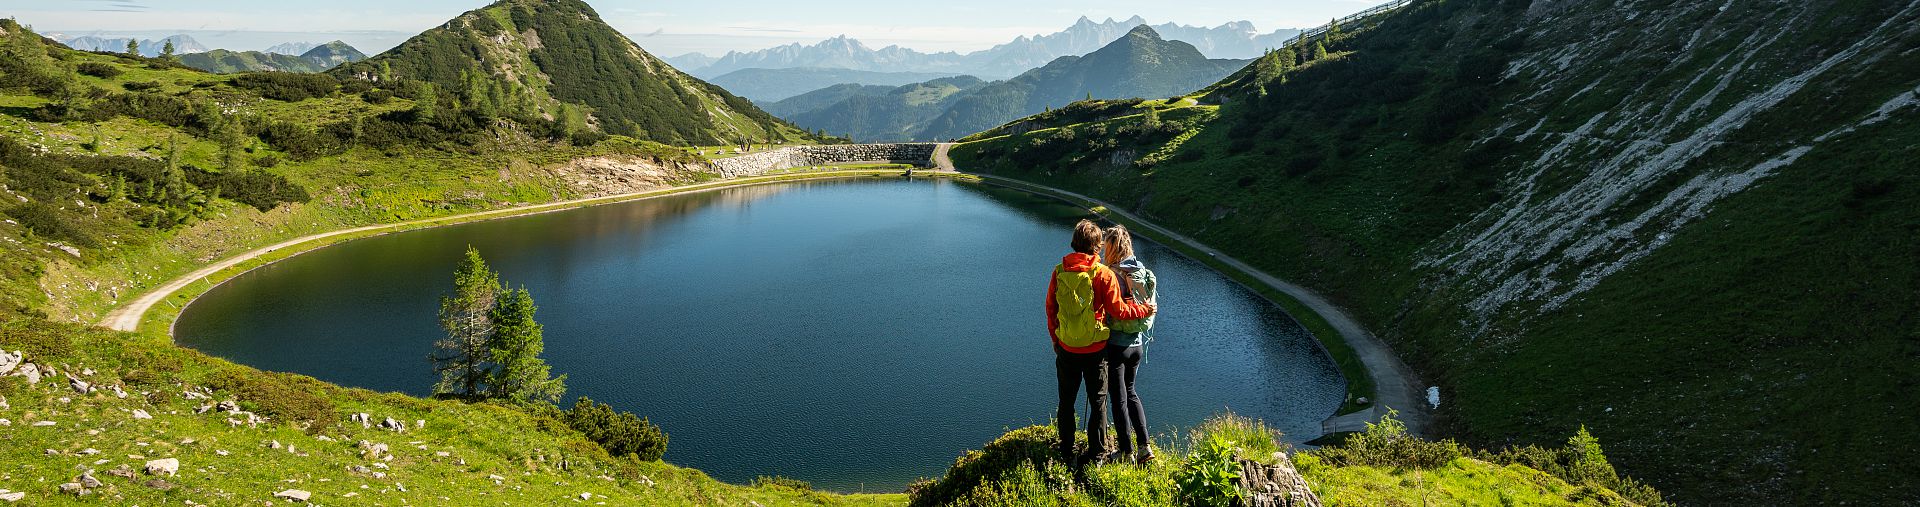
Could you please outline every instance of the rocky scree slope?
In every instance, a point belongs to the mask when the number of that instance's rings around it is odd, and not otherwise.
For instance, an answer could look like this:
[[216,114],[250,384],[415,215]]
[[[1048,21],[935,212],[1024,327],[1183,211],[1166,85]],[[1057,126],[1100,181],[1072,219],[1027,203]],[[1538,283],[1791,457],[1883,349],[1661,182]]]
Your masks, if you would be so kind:
[[1217,118],[1147,128],[1144,116],[1104,115],[1082,124],[1024,122],[1035,131],[968,143],[952,150],[960,167],[1034,179],[1124,204],[1280,276],[1317,288],[1353,310],[1441,389],[1440,417],[1451,432],[1477,444],[1545,442],[1583,423],[1606,441],[1622,472],[1645,479],[1683,503],[1899,503],[1920,496],[1910,455],[1920,450],[1914,431],[1920,352],[1920,181],[1908,167],[1920,145],[1920,1],[1758,2],[1424,0],[1266,56],[1205,91],[1202,103],[1220,104]]

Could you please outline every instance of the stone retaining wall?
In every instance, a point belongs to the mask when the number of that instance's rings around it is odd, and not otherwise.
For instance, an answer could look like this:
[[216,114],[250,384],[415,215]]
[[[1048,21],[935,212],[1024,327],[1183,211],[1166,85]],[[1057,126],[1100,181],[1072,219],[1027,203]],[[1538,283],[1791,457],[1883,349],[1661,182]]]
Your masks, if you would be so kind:
[[800,146],[784,148],[711,161],[718,174],[729,178],[761,175],[770,171],[800,167],[861,162],[886,163],[904,163],[926,166],[932,165],[931,159],[937,145],[932,143],[899,143],[895,144],[867,144]]

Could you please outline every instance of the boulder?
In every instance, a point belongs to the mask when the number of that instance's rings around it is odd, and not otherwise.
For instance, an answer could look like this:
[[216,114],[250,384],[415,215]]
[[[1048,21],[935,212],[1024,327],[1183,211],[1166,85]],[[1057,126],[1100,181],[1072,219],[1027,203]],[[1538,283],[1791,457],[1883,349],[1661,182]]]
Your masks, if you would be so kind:
[[307,491],[295,489],[289,489],[275,493],[273,497],[286,499],[298,502],[305,502],[310,499],[311,493]]
[[240,411],[239,405],[234,400],[224,400],[226,401],[221,401],[215,404],[215,410],[223,412],[234,413]]
[[403,432],[407,429],[405,424],[399,421],[389,417],[384,419],[379,425],[382,429],[386,429],[397,432]]
[[41,373],[38,367],[31,363],[24,363],[11,375],[24,377],[28,384],[37,384],[41,379]]
[[123,464],[111,470],[107,474],[119,477],[131,479],[135,477],[135,472],[127,465]]
[[62,483],[58,487],[61,493],[76,495],[76,496],[85,494],[86,490],[83,485],[77,482]]
[[141,420],[153,418],[149,413],[142,409],[134,409],[132,412],[132,417],[135,419],[141,419]]
[[11,492],[0,488],[0,501],[5,501],[11,503],[20,501],[24,499],[26,495],[24,492]]
[[145,462],[145,470],[149,475],[170,476],[174,476],[177,472],[179,468],[179,461],[174,458],[166,458],[164,459],[153,460]]
[[101,487],[104,484],[92,475],[92,471],[88,470],[79,476],[78,481],[84,488],[92,489]]
[[24,355],[22,351],[8,352],[0,349],[0,375],[6,375],[14,372],[20,366],[24,363]]
[[371,428],[370,416],[366,413],[355,413],[350,416],[350,420],[361,424],[363,428]]

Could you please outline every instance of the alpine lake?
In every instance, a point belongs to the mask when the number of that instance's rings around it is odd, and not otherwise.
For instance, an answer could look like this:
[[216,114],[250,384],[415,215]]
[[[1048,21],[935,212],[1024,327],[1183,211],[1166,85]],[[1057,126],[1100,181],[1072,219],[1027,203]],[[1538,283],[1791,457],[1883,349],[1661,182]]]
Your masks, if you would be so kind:
[[[761,476],[787,476],[835,491],[900,491],[917,478],[939,476],[956,457],[1013,428],[1050,423],[1056,404],[1054,365],[1043,306],[1050,271],[1068,251],[1070,225],[1089,212],[1048,197],[970,182],[902,178],[817,180],[723,189],[370,237],[312,251],[255,269],[217,286],[187,307],[173,329],[179,344],[261,369],[299,373],[347,386],[428,395],[436,379],[426,359],[442,334],[436,318],[440,297],[451,292],[454,265],[469,245],[476,247],[509,286],[532,292],[554,374],[567,374],[567,400],[585,396],[649,418],[672,437],[665,459],[740,484]],[[1160,312],[1137,385],[1156,439],[1167,443],[1212,414],[1228,411],[1264,420],[1294,442],[1312,439],[1345,395],[1345,380],[1311,335],[1279,307],[1203,265],[1144,239],[1135,239],[1139,258],[1158,275]]]

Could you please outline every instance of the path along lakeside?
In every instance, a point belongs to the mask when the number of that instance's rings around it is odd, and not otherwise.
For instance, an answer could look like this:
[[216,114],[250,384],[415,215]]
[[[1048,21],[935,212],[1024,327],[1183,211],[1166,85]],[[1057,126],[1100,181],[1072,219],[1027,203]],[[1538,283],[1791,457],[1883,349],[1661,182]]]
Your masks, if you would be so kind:
[[[947,154],[953,143],[939,143],[932,156],[933,170],[912,172],[937,177],[955,177],[1042,193],[1080,205],[1101,207],[1171,241],[1178,242],[1297,301],[1326,320],[1356,352],[1376,390],[1376,400],[1359,412],[1330,417],[1322,423],[1323,433],[1362,431],[1366,423],[1379,421],[1389,407],[1399,411],[1397,418],[1405,423],[1409,434],[1428,435],[1431,418],[1417,375],[1384,343],[1365,329],[1345,311],[1313,291],[1272,276],[1182,234],[1174,232],[1103,201],[1074,192],[1000,176],[958,172]],[[558,202],[351,228],[298,237],[242,253],[189,272],[162,284],[108,313],[97,325],[118,331],[137,331],[157,304],[182,295],[187,303],[219,283],[280,259],[351,239],[438,226],[523,216],[595,205],[634,201],[687,193],[799,180],[899,175],[899,170],[846,170],[750,177],[669,187],[640,192]],[[166,318],[167,336],[172,337],[171,325],[183,303]],[[199,282],[206,282],[191,294],[182,293]]]

